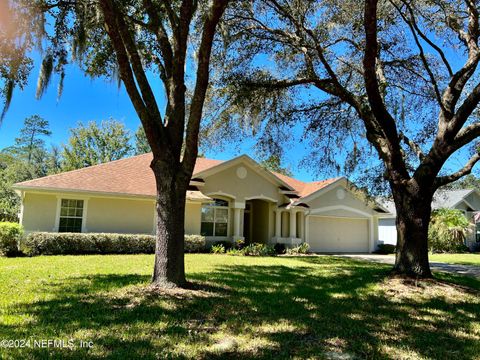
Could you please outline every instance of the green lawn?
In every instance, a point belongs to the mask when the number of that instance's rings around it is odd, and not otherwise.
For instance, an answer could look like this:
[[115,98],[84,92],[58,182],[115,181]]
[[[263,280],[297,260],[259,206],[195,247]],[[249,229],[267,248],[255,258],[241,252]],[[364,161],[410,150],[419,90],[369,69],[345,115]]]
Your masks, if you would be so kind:
[[443,262],[447,263],[456,264],[473,265],[480,266],[480,253],[472,253],[470,254],[433,254],[429,255],[429,260],[432,262]]
[[[0,349],[0,358],[116,358],[121,359],[150,358],[299,358],[362,358],[477,359],[480,352],[480,294],[474,290],[432,281],[416,284],[386,277],[391,266],[333,257],[259,258],[218,255],[186,255],[188,279],[193,282],[196,290],[159,292],[148,287],[154,256],[138,255],[126,256],[77,256],[0,259],[0,339],[73,339],[78,347],[79,340],[94,341],[92,349],[48,349],[44,348]],[[470,284],[480,289],[480,282],[470,278]]]

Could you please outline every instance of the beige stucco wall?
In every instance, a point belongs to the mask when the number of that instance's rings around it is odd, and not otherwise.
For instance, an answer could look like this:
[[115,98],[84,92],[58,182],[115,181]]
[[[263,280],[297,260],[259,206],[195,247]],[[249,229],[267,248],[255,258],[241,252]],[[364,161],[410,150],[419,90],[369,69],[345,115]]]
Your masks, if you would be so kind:
[[28,193],[26,193],[23,203],[23,210],[22,225],[24,226],[25,230],[30,232],[37,231],[49,232],[53,231],[55,224],[57,201],[56,195]]
[[200,234],[201,226],[201,203],[193,203],[187,202],[185,212],[185,234]]
[[[312,211],[318,208],[337,206],[341,205],[358,210],[371,215],[375,214],[374,210],[367,206],[366,206],[364,202],[356,198],[350,191],[345,189],[343,186],[339,185],[315,198],[307,203]],[[328,216],[353,216],[352,212],[341,209],[335,209],[324,212],[321,212],[321,215]],[[337,189],[344,189],[345,193],[345,198],[340,200],[337,196]],[[362,215],[355,212],[355,217],[361,217]]]
[[151,200],[136,200],[124,199],[102,198],[90,198],[88,202],[86,227],[88,232],[122,233],[145,234],[152,234],[154,231],[154,202]]
[[[83,194],[79,195],[69,194],[64,195],[31,193],[26,192],[24,200],[22,223],[26,231],[31,232],[36,231],[55,232],[58,197],[66,199],[86,199],[86,216],[85,227],[88,232],[121,233],[148,234],[154,233],[154,201],[150,199],[127,199],[91,197],[87,197]],[[185,234],[199,234],[201,223],[201,203],[187,202],[185,213]]]
[[[279,202],[284,200],[284,196],[278,192],[278,186],[274,184],[257,173],[252,168],[245,164],[239,164],[238,166],[234,166],[212,175],[205,178],[205,186],[201,188],[202,193],[213,196],[216,194],[224,194],[231,195],[235,202],[243,202],[247,198],[252,198],[264,196]],[[247,175],[245,179],[240,179],[236,173],[238,167],[245,167],[247,170]]]

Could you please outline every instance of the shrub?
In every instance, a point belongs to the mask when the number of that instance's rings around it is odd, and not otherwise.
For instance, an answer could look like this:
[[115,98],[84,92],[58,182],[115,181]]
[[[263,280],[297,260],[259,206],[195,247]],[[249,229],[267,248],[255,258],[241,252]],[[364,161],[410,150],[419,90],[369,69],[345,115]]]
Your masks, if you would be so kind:
[[264,244],[256,243],[252,243],[242,248],[238,248],[234,247],[226,250],[226,255],[239,256],[272,256],[276,254],[273,246]]
[[253,243],[248,245],[242,249],[244,255],[247,256],[270,256],[275,255],[275,251],[273,247],[274,246],[263,244],[257,243]]
[[465,239],[473,230],[472,225],[460,210],[452,209],[439,209],[432,212],[431,220],[428,233],[429,246],[429,250],[434,253],[449,252],[464,252],[469,250],[464,243]]
[[5,222],[0,222],[0,256],[14,256],[19,254],[19,242],[21,237],[23,233],[23,229],[21,225],[17,223]]
[[211,252],[214,254],[224,254],[226,250],[223,244],[216,244],[211,247]]
[[185,252],[190,253],[197,253],[204,252],[206,249],[206,240],[204,236],[198,235],[185,235]]
[[379,244],[376,251],[373,253],[380,254],[391,254],[395,253],[395,245],[389,244]]
[[286,248],[285,244],[280,243],[276,243],[274,246],[275,253],[281,255],[286,253]]
[[224,240],[222,241],[218,241],[214,242],[213,246],[214,245],[221,245],[223,246],[225,250],[227,250],[233,247],[233,246],[232,242]]
[[[30,256],[45,255],[72,255],[95,254],[153,254],[155,251],[155,245],[156,241],[155,236],[147,235],[100,233],[50,233],[38,232],[36,233],[30,233],[26,238],[21,241],[21,251]],[[195,235],[185,235],[185,252],[197,252],[205,249],[205,238]]]
[[232,249],[228,249],[226,252],[227,255],[236,256],[241,256],[245,255],[243,249],[230,248]]
[[238,239],[234,241],[234,248],[237,249],[243,249],[245,246],[245,240],[243,239]]
[[309,252],[309,245],[306,243],[301,243],[301,244],[295,247],[291,248],[287,250],[287,254],[291,255],[308,254]]

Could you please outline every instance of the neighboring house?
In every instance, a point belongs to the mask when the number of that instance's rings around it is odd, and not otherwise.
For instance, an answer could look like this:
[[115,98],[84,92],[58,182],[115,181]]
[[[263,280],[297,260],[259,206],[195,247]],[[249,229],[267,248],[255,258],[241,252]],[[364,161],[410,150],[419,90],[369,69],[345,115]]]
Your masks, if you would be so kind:
[[[475,215],[480,211],[480,193],[473,189],[465,189],[463,190],[440,190],[435,193],[432,205],[433,210],[442,208],[455,209],[462,211],[465,216],[475,225],[476,230],[466,240],[466,245],[472,248],[477,241],[477,237],[480,241],[480,222],[476,221]],[[396,218],[396,210],[393,201],[387,200],[377,199],[378,203],[382,204],[384,208],[388,210],[388,214],[383,214],[379,216],[379,241],[387,244],[391,244],[395,245],[397,240],[397,235],[395,222]]]
[[[306,241],[314,252],[371,252],[376,248],[378,237],[378,216],[387,212],[384,208],[366,197],[344,178],[338,178],[313,182],[304,182],[266,170],[248,156],[243,155],[228,161],[223,161],[198,158],[187,196],[185,218],[185,234],[203,234],[210,241],[244,239],[248,242],[298,244]],[[22,200],[20,219],[26,231],[75,232],[155,233],[155,181],[150,166],[152,154],[144,154],[139,156],[19,183],[14,186]]]

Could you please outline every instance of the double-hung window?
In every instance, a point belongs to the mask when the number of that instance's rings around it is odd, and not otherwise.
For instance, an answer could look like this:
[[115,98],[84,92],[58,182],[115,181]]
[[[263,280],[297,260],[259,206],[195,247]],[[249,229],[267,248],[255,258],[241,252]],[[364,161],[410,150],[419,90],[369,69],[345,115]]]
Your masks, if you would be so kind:
[[65,232],[80,233],[82,230],[83,218],[84,200],[61,199],[61,205],[59,223],[59,232]]
[[228,201],[223,200],[219,199],[214,199],[214,203],[206,204],[202,206],[201,225],[201,235],[205,236],[226,237],[228,234],[228,224],[229,214]]

